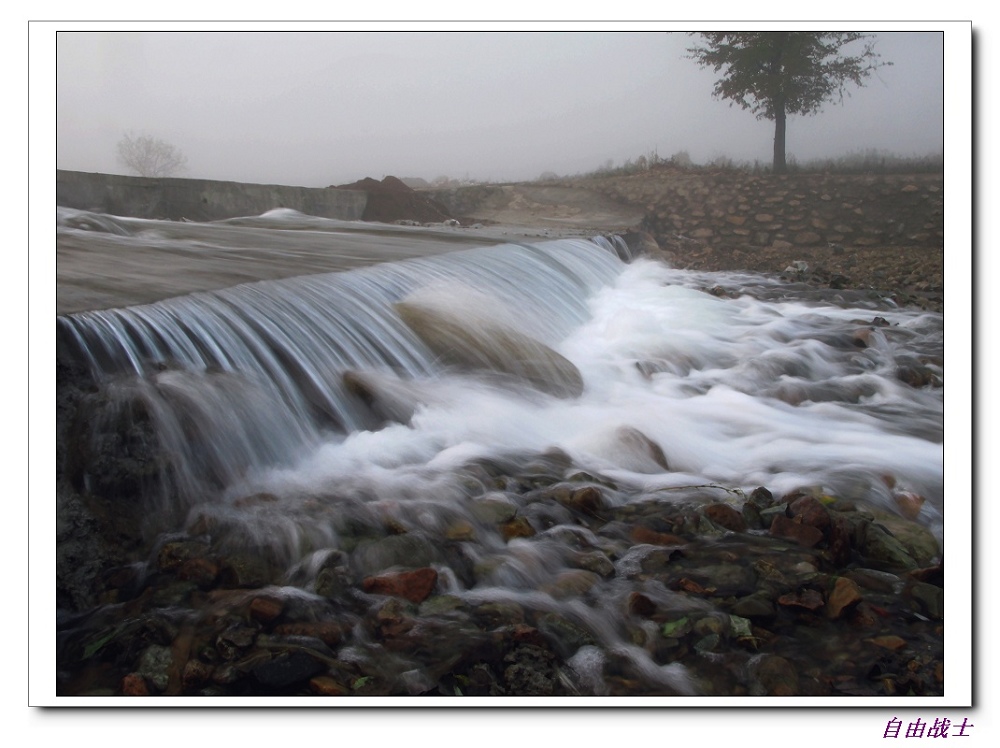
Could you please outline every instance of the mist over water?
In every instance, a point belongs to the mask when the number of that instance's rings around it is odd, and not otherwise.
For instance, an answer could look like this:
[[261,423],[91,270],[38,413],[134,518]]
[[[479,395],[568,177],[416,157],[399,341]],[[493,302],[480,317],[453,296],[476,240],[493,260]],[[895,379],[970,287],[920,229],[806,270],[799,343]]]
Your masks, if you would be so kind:
[[[160,532],[208,526],[225,529],[233,547],[251,548],[280,561],[303,590],[329,553],[350,550],[358,574],[380,569],[352,534],[359,523],[387,523],[411,537],[439,539],[466,525],[478,529],[478,543],[465,543],[468,563],[480,570],[474,580],[440,556],[420,560],[439,568],[442,589],[465,600],[509,600],[536,610],[558,610],[601,644],[571,653],[580,689],[601,693],[600,665],[609,650],[632,661],[647,680],[683,693],[694,689],[680,666],[660,666],[623,639],[613,613],[628,589],[611,577],[592,598],[554,594],[550,587],[580,550],[602,543],[590,530],[573,524],[554,507],[534,517],[545,530],[533,539],[505,541],[482,520],[485,507],[532,512],[489,476],[545,470],[567,476],[582,472],[609,481],[608,502],[682,501],[697,495],[727,502],[762,485],[777,495],[798,489],[875,502],[894,512],[893,489],[925,496],[918,520],[943,536],[943,387],[912,387],[897,376],[900,368],[918,362],[943,379],[943,316],[902,308],[859,294],[809,291],[755,275],[687,272],[647,258],[632,259],[620,241],[568,239],[473,249],[344,272],[249,284],[133,307],[60,317],[62,341],[81,355],[115,400],[144,403],[171,461],[170,481],[145,499],[166,518]],[[646,591],[662,605],[680,605],[673,593],[657,588]],[[634,558],[617,561],[625,577]]]

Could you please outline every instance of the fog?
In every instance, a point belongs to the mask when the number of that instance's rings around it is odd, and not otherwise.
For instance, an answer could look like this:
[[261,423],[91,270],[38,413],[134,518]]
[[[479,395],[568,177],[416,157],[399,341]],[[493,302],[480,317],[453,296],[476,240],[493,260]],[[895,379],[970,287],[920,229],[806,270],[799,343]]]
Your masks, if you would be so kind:
[[[60,31],[57,36],[57,166],[64,169],[124,173],[116,158],[116,145],[126,131],[169,141],[187,157],[187,170],[178,176],[311,186],[342,184],[367,176],[438,177],[492,181],[533,179],[545,171],[571,175],[655,153],[664,159],[685,150],[697,164],[723,157],[741,161],[770,162],[774,124],[711,96],[716,74],[698,67],[685,52],[696,40],[684,32],[352,32]],[[878,32],[877,51],[890,63],[840,104],[830,104],[818,116],[789,118],[787,153],[799,162],[875,149],[905,156],[939,154],[942,147],[943,91],[943,33],[934,31]]]

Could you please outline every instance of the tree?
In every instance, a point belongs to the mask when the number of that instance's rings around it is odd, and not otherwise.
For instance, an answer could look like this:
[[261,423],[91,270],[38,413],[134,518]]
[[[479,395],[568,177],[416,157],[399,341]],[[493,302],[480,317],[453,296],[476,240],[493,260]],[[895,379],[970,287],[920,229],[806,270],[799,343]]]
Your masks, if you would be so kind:
[[186,168],[186,159],[182,153],[172,145],[162,140],[146,136],[137,136],[131,133],[126,133],[117,145],[118,160],[126,169],[143,177],[159,178],[171,176]]
[[[841,103],[849,83],[860,86],[879,67],[888,66],[874,50],[873,35],[854,32],[700,32],[705,45],[688,48],[689,57],[702,66],[724,74],[715,84],[714,95],[751,110],[759,118],[775,121],[773,169],[776,174],[786,172],[785,149],[786,119],[788,114],[812,115],[820,111],[824,103],[835,100]],[[842,54],[841,50],[849,45],[858,47],[853,54]]]

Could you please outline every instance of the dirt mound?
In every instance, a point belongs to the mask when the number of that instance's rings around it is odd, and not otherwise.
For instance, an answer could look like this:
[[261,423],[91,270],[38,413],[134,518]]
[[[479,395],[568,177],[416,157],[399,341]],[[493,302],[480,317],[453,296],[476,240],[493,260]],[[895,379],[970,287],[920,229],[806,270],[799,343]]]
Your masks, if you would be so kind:
[[364,190],[368,195],[368,200],[361,220],[392,223],[403,221],[412,221],[420,223],[442,222],[452,218],[447,208],[441,203],[412,189],[401,180],[393,176],[387,176],[380,182],[372,178],[368,177],[350,184],[335,186],[336,189]]

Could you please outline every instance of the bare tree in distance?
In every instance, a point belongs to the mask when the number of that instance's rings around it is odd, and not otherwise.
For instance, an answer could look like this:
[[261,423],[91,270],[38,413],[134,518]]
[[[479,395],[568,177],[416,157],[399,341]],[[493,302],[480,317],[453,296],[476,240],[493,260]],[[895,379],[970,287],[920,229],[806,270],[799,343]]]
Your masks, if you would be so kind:
[[[819,112],[826,101],[842,101],[849,83],[859,86],[880,67],[888,66],[874,50],[874,36],[855,32],[698,32],[705,45],[688,48],[688,56],[702,66],[724,74],[715,84],[713,94],[750,110],[759,118],[775,121],[773,171],[780,174],[786,171],[785,147],[787,114],[810,115]],[[857,49],[853,54],[841,53],[843,47]]]
[[130,132],[124,135],[117,145],[118,161],[127,169],[142,177],[156,178],[173,176],[186,168],[186,157],[174,146],[162,140],[145,135],[137,136]]

